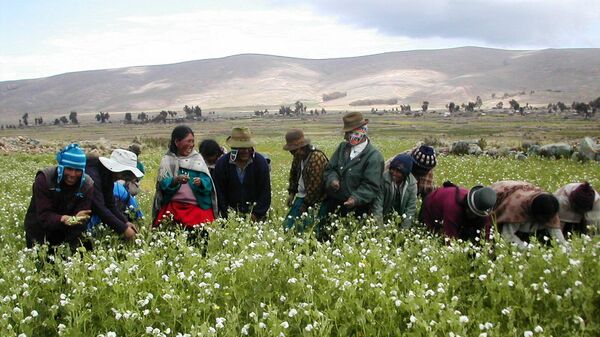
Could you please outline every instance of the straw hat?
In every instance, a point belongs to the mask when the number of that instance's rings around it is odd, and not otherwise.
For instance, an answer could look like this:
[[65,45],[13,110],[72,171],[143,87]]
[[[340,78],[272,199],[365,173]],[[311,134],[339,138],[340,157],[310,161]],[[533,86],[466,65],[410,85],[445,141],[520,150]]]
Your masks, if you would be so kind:
[[231,132],[231,136],[225,142],[232,148],[251,148],[256,146],[256,142],[252,138],[250,130],[246,127],[234,127]]

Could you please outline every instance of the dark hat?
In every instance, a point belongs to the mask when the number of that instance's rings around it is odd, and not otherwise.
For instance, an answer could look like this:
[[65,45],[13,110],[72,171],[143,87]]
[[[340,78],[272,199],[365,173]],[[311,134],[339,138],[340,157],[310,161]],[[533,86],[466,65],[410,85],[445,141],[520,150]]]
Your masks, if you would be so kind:
[[490,215],[494,208],[497,198],[496,192],[490,187],[485,187],[481,185],[477,185],[472,188],[469,192],[467,198],[467,203],[470,210],[475,214],[482,217]]
[[310,139],[304,137],[303,131],[299,129],[292,129],[287,132],[285,136],[286,143],[287,144],[283,146],[283,150],[292,151],[310,144]]
[[231,136],[227,138],[226,143],[232,148],[252,148],[256,145],[256,141],[252,140],[252,136],[249,128],[245,127],[236,127],[232,129]]
[[568,197],[570,203],[576,207],[579,210],[586,212],[590,211],[593,207],[595,198],[595,192],[588,182],[586,181],[574,189]]
[[398,155],[391,160],[389,167],[391,169],[393,168],[398,170],[406,176],[412,171],[413,163],[411,156],[405,153]]
[[435,150],[429,146],[423,145],[418,148],[416,148],[411,152],[411,156],[413,160],[414,164],[427,171],[432,169],[437,165]]
[[138,156],[141,154],[142,148],[141,144],[136,143],[132,143],[128,148],[128,150],[132,152]]
[[345,114],[343,117],[343,121],[344,125],[343,128],[343,132],[348,132],[358,128],[367,124],[368,124],[369,120],[368,119],[364,119],[362,113],[360,112],[352,112]]
[[551,194],[547,193],[543,193],[534,198],[531,205],[531,212],[534,219],[543,222],[550,220],[554,215],[556,215],[559,209],[559,203],[556,197]]

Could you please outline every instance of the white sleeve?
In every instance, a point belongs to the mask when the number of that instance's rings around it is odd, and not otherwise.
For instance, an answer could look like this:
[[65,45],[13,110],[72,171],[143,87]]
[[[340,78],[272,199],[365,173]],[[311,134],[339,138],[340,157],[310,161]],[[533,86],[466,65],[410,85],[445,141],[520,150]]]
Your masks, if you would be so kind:
[[528,245],[524,242],[517,236],[515,234],[519,229],[520,225],[518,224],[504,224],[501,233],[502,238],[508,242],[517,244],[517,246],[521,249],[526,249]]

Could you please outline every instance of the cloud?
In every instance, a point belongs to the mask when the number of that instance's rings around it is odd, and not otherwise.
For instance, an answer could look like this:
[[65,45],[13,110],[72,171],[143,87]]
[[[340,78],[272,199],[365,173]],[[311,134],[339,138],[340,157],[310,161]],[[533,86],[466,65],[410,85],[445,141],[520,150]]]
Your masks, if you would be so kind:
[[[546,47],[600,47],[600,2],[584,0],[431,0],[424,1],[402,0],[391,1],[383,0],[360,1],[354,0],[306,0],[303,4],[324,15],[335,15],[340,22],[361,27],[375,28],[387,35],[402,36],[419,39],[436,37],[474,40],[486,45],[513,48],[517,46]],[[281,0],[274,0],[275,3],[294,6],[295,1]]]
[[375,28],[361,27],[341,23],[326,16],[316,14],[308,9],[287,9],[261,10],[205,10],[180,14],[144,16],[127,16],[116,18],[92,31],[74,29],[46,39],[35,52],[22,55],[0,56],[0,80],[47,76],[65,72],[85,70],[171,63],[200,59],[222,57],[243,53],[256,53],[308,58],[325,58],[354,56],[409,49],[415,49],[420,46],[441,47],[447,42],[435,38],[416,41],[412,39],[380,34]]

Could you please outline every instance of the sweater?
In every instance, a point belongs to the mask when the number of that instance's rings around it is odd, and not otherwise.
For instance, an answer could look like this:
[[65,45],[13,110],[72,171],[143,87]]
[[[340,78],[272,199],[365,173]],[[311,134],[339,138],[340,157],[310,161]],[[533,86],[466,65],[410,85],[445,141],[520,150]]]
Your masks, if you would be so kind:
[[244,172],[244,180],[241,182],[237,172],[235,163],[230,163],[230,153],[222,156],[215,165],[215,173],[214,180],[217,191],[219,209],[222,216],[227,217],[229,208],[245,213],[252,212],[258,218],[264,217],[270,208],[271,200],[271,187],[269,167],[265,158],[259,153],[255,153],[252,162],[247,165]]
[[56,188],[57,167],[50,167],[37,172],[32,189],[32,196],[24,221],[27,245],[30,249],[36,243],[47,243],[52,246],[63,243],[76,244],[85,229],[85,225],[69,226],[61,222],[61,216],[66,215],[72,216],[83,210],[91,210],[94,182],[89,176],[85,177],[84,185],[81,190],[83,197],[75,196],[79,189],[79,183],[69,187],[61,182],[60,191]]
[[432,231],[436,233],[442,233],[445,237],[452,238],[457,238],[465,240],[472,240],[482,234],[476,231],[485,231],[486,238],[489,237],[489,231],[491,227],[490,216],[467,219],[465,209],[468,207],[465,198],[468,194],[469,190],[462,187],[451,186],[449,187],[442,187],[435,190],[428,194],[423,203],[421,211],[422,222]]
[[86,173],[94,180],[94,190],[92,202],[92,213],[100,218],[101,222],[107,225],[117,233],[122,234],[128,227],[127,220],[117,207],[113,193],[114,185],[114,180],[111,171],[104,166],[97,157],[92,157],[88,156],[86,166]]

